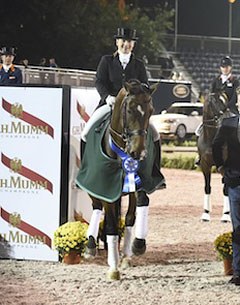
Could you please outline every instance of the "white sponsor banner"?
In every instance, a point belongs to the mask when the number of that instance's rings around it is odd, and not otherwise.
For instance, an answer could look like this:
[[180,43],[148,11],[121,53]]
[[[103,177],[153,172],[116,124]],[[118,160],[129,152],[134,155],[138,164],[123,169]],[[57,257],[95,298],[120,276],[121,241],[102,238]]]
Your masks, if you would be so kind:
[[60,197],[61,163],[62,118],[63,88],[29,87],[0,87],[0,115],[1,119],[0,124],[0,233],[1,240],[0,247],[0,257],[8,257],[22,259],[28,259],[58,261],[58,252],[53,249],[53,233],[58,228],[60,219]]
[[80,164],[80,143],[81,133],[87,121],[94,111],[98,104],[100,100],[100,96],[95,88],[71,88],[71,101],[70,124],[70,149],[69,172],[69,200],[68,217],[70,221],[82,219],[89,223],[92,212],[92,202],[90,198],[86,192],[75,187],[75,180],[78,173],[79,168]]

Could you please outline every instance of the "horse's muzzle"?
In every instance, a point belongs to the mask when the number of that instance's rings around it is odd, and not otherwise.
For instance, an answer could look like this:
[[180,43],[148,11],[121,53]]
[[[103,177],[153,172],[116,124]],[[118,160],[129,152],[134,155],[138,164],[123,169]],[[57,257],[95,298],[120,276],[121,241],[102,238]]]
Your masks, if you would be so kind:
[[140,152],[137,151],[133,151],[128,154],[133,158],[133,159],[141,161],[142,160],[145,158],[146,158],[147,154],[147,150],[144,150]]

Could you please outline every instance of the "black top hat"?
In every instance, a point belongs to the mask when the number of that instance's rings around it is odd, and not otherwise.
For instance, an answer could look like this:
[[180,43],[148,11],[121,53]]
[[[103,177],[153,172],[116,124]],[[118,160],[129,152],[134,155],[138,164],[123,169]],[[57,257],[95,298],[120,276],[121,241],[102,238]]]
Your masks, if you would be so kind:
[[127,40],[138,40],[138,37],[136,35],[136,31],[135,29],[123,28],[118,28],[117,30],[117,34],[115,35],[114,36],[115,39],[121,38]]
[[0,51],[0,54],[3,55],[11,55],[16,56],[16,48],[14,47],[2,47]]
[[231,58],[228,56],[226,56],[222,58],[221,61],[220,65],[221,67],[232,66],[233,63]]

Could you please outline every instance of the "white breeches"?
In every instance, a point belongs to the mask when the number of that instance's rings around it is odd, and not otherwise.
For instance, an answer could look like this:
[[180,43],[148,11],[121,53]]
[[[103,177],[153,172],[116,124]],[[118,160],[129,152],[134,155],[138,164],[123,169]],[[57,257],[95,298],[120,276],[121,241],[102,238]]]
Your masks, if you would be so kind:
[[86,124],[83,130],[81,135],[81,139],[85,142],[86,142],[86,137],[89,131],[96,121],[103,117],[103,116],[111,111],[111,107],[107,104],[100,107],[101,108],[96,109]]

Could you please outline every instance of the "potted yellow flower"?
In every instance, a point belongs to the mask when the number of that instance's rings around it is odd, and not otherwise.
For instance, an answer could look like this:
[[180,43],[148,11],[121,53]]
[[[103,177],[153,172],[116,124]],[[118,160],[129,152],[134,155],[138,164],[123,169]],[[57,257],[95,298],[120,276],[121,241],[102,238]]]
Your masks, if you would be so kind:
[[215,252],[216,250],[219,259],[222,260],[223,260],[224,264],[225,274],[227,275],[231,275],[232,273],[232,256],[233,252],[232,247],[232,232],[228,232],[218,235],[214,242]]
[[[73,222],[68,222],[60,226],[54,233],[54,245],[57,251],[58,250],[60,255],[65,263],[71,263],[71,264],[80,262],[80,258],[83,252],[84,252],[85,244],[87,240],[87,232],[88,224],[78,221]],[[74,257],[72,262],[72,257]]]

